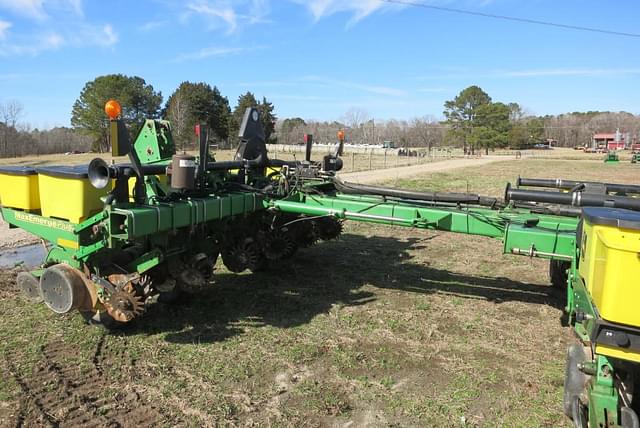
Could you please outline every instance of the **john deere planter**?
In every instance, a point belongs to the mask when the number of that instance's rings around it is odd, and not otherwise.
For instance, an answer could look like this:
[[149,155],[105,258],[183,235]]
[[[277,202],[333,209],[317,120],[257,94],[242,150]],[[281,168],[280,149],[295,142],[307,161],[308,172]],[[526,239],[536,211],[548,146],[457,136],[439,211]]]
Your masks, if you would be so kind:
[[199,157],[176,153],[169,122],[148,119],[132,142],[120,115],[119,105],[111,100],[105,110],[110,117],[112,150],[115,156],[128,155],[128,163],[111,165],[98,158],[85,167],[0,168],[0,209],[6,222],[40,237],[49,244],[45,263],[35,271],[18,275],[17,285],[32,302],[43,301],[56,314],[78,310],[90,322],[117,328],[142,316],[156,298],[168,302],[181,293],[196,293],[211,283],[218,256],[231,272],[263,270],[283,259],[291,258],[297,250],[340,235],[344,220],[348,220],[486,236],[500,241],[505,253],[549,259],[552,285],[566,289],[566,310],[578,340],[567,351],[563,411],[580,427],[639,427],[637,413],[640,406],[640,291],[640,204],[636,197],[639,186],[558,180],[519,179],[517,188],[507,187],[504,200],[465,193],[420,192],[342,182],[335,173],[342,168],[343,131],[336,150],[319,161],[311,160],[312,138],[308,138],[305,161],[289,162],[269,159],[257,109],[246,109],[239,135],[239,144],[234,161],[219,162],[209,153],[206,126],[199,127],[200,145]]

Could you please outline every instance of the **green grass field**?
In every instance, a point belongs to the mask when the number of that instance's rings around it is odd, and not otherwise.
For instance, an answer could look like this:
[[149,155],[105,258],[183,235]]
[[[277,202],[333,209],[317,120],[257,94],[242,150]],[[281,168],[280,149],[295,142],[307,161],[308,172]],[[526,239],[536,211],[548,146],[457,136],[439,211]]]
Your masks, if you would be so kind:
[[[302,250],[288,263],[259,274],[230,275],[219,262],[216,279],[209,292],[172,306],[156,304],[140,321],[121,332],[109,334],[99,328],[86,326],[79,315],[56,316],[42,305],[30,305],[12,290],[13,271],[0,272],[0,426],[38,426],[64,420],[66,425],[81,425],[88,418],[100,426],[117,419],[128,425],[189,426],[473,426],[557,427],[570,425],[561,410],[565,352],[573,333],[561,324],[563,295],[549,286],[545,261],[501,254],[501,243],[493,239],[362,224],[348,223],[341,239]],[[388,184],[419,189],[467,191],[500,196],[506,181],[522,176],[596,179],[634,183],[638,167],[630,164],[609,165],[599,162],[573,162],[558,160],[521,160],[463,169]]]

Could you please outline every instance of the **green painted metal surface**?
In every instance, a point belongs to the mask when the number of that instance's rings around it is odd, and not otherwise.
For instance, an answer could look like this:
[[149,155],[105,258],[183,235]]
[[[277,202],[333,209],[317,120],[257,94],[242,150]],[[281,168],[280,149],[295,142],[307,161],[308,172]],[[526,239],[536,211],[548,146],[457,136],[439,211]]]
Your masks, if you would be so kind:
[[254,193],[231,193],[223,196],[212,196],[204,198],[192,198],[174,202],[158,203],[151,205],[141,205],[119,206],[111,209],[108,222],[111,236],[118,239],[134,239],[159,233],[197,225],[234,216],[245,215],[263,209],[262,197]]
[[575,232],[578,223],[577,219],[557,216],[535,215],[527,211],[505,210],[501,211],[485,208],[428,207],[409,203],[384,200],[379,198],[365,197],[337,194],[336,196],[318,195],[299,195],[297,199],[267,201],[265,206],[289,213],[297,213],[313,216],[332,216],[342,219],[438,230],[504,239],[504,251],[510,253],[515,249],[530,250],[552,254],[540,256],[553,259],[553,253],[568,260],[575,256]]
[[175,151],[175,147],[171,133],[171,127],[169,121],[153,120],[146,120],[139,132],[133,145],[133,147],[138,157],[143,164],[151,164],[164,161],[171,158]]
[[588,388],[589,414],[589,423],[591,427],[611,427],[619,425],[618,416],[618,393],[614,384],[614,369],[606,357],[599,355],[595,356],[596,368],[596,373]]
[[18,227],[28,232],[57,245],[60,242],[66,244],[65,246],[80,246],[80,241],[79,236],[74,232],[76,224],[66,221],[53,218],[45,217],[39,215],[4,207],[1,208],[3,219],[13,227]]

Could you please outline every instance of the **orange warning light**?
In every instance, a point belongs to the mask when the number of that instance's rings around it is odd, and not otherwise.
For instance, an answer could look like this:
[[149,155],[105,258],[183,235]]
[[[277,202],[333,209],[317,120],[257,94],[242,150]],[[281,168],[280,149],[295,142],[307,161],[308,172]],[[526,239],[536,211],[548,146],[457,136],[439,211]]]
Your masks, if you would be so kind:
[[105,105],[104,110],[106,114],[110,120],[115,120],[120,116],[121,112],[121,106],[118,101],[111,99],[107,101]]

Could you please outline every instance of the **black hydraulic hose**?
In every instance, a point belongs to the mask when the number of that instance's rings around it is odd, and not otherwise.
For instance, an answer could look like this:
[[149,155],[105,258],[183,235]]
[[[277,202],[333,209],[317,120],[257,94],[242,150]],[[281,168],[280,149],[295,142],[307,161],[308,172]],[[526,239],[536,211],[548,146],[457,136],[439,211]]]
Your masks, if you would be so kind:
[[534,213],[541,214],[545,214],[569,217],[579,217],[581,214],[581,208],[570,207],[559,205],[540,205],[537,203],[522,203],[516,204],[514,203],[513,207],[518,208],[526,209]]
[[497,202],[497,198],[485,197],[476,194],[462,193],[422,192],[376,186],[366,185],[341,181],[337,178],[334,178],[334,184],[339,191],[346,194],[352,194],[373,195],[389,197],[401,199],[407,199],[425,201],[430,201],[460,203],[474,204],[486,206],[494,206]]
[[241,160],[227,161],[211,162],[207,164],[207,170],[210,171],[219,170],[240,169],[256,167],[264,167],[268,166],[273,167],[291,166],[294,167],[300,164],[299,162],[291,161],[285,161],[276,159],[264,161],[260,155],[258,158],[251,160]]
[[519,177],[516,182],[517,187],[536,187],[553,188],[565,190],[572,190],[578,186],[587,185],[604,185],[607,192],[634,193],[640,193],[640,186],[636,185],[609,183],[603,183],[584,181],[580,181],[557,179],[543,179],[525,178]]
[[603,207],[620,208],[640,211],[640,199],[628,197],[584,192],[571,192],[567,193],[531,190],[517,189],[512,188],[508,183],[505,192],[505,202],[514,201],[539,202],[560,205],[566,205],[580,207],[592,206],[595,207]]
[[268,166],[273,167],[280,167],[284,166],[295,167],[302,165],[302,163],[298,161],[288,161],[276,159],[270,159],[268,163]]
[[[130,177],[135,177],[136,173],[131,165],[108,165],[109,173],[109,178]],[[142,165],[142,172],[146,175],[161,175],[166,174],[167,165]]]

